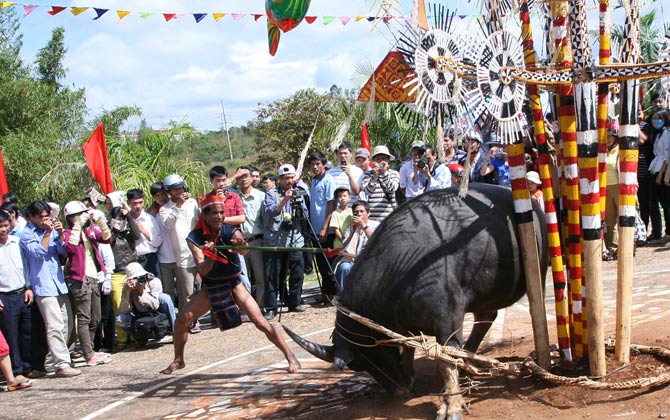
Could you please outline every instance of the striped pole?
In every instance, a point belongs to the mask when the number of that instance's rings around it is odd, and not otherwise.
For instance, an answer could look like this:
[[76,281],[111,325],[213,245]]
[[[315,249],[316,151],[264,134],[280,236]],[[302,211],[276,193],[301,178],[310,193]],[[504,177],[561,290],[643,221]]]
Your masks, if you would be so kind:
[[[601,224],[604,225],[606,211],[607,175],[606,169],[607,147],[608,94],[609,91],[607,83],[600,83],[598,87],[597,121],[598,133],[598,169],[600,181],[600,202]],[[606,65],[610,63],[611,37],[610,33],[612,24],[609,6],[609,0],[599,0],[599,65]]]
[[[624,81],[621,93],[621,108],[619,138],[619,153],[620,175],[619,190],[620,194],[619,205],[619,241],[616,319],[616,331],[615,352],[620,363],[628,363],[630,355],[632,290],[633,286],[633,276],[634,228],[636,212],[637,176],[639,131],[637,116],[638,98],[637,93],[639,80],[633,79]],[[639,61],[640,53],[640,18],[639,3],[635,0],[631,4],[630,13],[624,25],[624,31],[623,62],[634,64]]]
[[[556,319],[558,342],[562,363],[572,363],[572,353],[570,343],[569,316],[569,308],[566,296],[567,287],[565,279],[563,257],[560,239],[559,228],[555,205],[554,192],[550,170],[551,162],[548,145],[545,134],[544,117],[538,89],[538,85],[528,84],[527,91],[533,116],[533,123],[535,139],[538,145],[539,157],[539,170],[544,197],[545,214],[548,236],[549,253],[551,260],[552,276],[554,288]],[[524,44],[525,60],[526,67],[532,69],[536,67],[537,58],[533,43],[533,36],[528,5],[528,0],[523,0],[520,9],[520,16],[522,24],[522,36]]]
[[[583,315],[585,310],[582,296],[582,259],[579,184],[574,93],[572,85],[562,85],[557,87],[558,105],[558,118],[560,134],[562,145],[563,179],[564,185],[561,190],[564,204],[567,214],[567,241],[568,255],[567,262],[569,274],[569,291],[572,320],[571,318],[574,356],[581,359],[586,353],[589,344],[585,338],[586,319]],[[572,66],[572,53],[569,46],[567,26],[568,10],[568,2],[551,2],[553,22],[554,46],[556,50],[556,68],[567,68]]]
[[527,290],[527,295],[529,303],[537,363],[542,366],[551,367],[548,329],[546,319],[546,312],[539,259],[538,247],[533,216],[533,207],[526,179],[526,166],[524,156],[524,145],[521,143],[509,145],[507,150],[516,219],[521,241],[522,253]]
[[584,274],[583,286],[586,291],[585,298],[588,311],[588,350],[591,375],[599,377],[606,375],[606,361],[604,337],[603,306],[603,290],[601,273],[602,253],[600,199],[600,183],[598,175],[598,141],[596,121],[596,106],[595,83],[586,79],[584,75],[591,63],[591,50],[586,18],[585,0],[576,0],[570,3],[571,35],[574,63],[573,69],[575,73],[574,92],[578,157],[580,207],[583,243],[582,242]]

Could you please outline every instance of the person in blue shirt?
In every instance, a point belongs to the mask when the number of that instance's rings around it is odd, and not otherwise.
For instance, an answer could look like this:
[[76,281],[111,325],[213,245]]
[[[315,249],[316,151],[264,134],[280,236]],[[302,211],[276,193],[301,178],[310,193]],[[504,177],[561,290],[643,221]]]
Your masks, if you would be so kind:
[[509,165],[507,161],[507,155],[504,148],[495,138],[493,133],[491,133],[491,141],[487,142],[489,149],[480,173],[483,178],[491,173],[495,173],[495,179],[500,186],[511,187],[511,179]]
[[[321,246],[332,248],[333,234],[328,234],[331,217],[336,207],[336,203],[334,194],[338,186],[335,180],[325,168],[327,160],[325,155],[321,152],[315,150],[308,158],[308,163],[314,176],[312,179],[310,191],[310,210],[309,214],[314,236],[310,235],[313,247],[319,247],[319,241]],[[336,292],[334,276],[330,263],[323,252],[316,255],[317,267],[322,278],[322,293],[327,296],[334,296]]]
[[68,377],[80,375],[80,371],[71,367],[71,360],[67,344],[67,340],[73,320],[68,295],[68,290],[61,267],[60,257],[66,255],[63,232],[63,226],[57,218],[50,218],[51,208],[47,201],[42,200],[31,203],[26,209],[28,223],[21,236],[20,245],[27,263],[27,273],[28,281],[32,287],[35,301],[44,320],[49,351],[45,365],[47,369],[54,369],[57,377]]

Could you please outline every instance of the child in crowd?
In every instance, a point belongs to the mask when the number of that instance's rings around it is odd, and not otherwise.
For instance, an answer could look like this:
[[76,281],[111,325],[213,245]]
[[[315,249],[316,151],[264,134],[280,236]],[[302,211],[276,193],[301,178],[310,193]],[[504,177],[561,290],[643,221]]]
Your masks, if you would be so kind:
[[538,173],[534,171],[529,171],[526,176],[528,188],[530,192],[532,198],[540,207],[544,212],[544,202],[543,193],[541,189],[541,181]]
[[348,188],[337,188],[334,193],[335,198],[338,205],[337,209],[332,214],[329,227],[334,229],[335,235],[334,245],[333,248],[338,249],[343,247],[343,243],[344,233],[349,225],[352,217],[352,210],[348,206],[349,201],[350,203],[351,197]]
[[14,391],[24,389],[30,387],[31,385],[30,381],[26,380],[22,381],[17,380],[13,373],[11,363],[9,356],[10,350],[2,332],[0,330],[0,370],[4,376],[7,384],[2,388],[7,391]]

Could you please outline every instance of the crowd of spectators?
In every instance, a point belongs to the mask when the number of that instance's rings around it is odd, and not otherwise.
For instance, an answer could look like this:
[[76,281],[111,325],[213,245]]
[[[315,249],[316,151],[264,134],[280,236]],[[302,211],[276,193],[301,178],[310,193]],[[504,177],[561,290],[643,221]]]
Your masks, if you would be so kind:
[[[356,260],[379,224],[400,204],[433,190],[458,187],[466,176],[469,182],[483,182],[509,187],[511,176],[505,148],[493,134],[470,130],[462,134],[453,127],[446,132],[442,150],[421,141],[412,142],[408,159],[396,158],[385,145],[355,150],[346,140],[337,147],[335,165],[321,151],[313,151],[307,159],[310,183],[297,178],[296,168],[289,162],[264,175],[253,166],[241,166],[231,175],[222,165],[210,168],[211,191],[199,199],[191,196],[182,176],[174,173],[153,184],[147,194],[140,189],[115,191],[99,199],[88,197],[65,204],[61,215],[60,205],[42,200],[32,202],[21,212],[16,195],[5,194],[0,215],[0,366],[10,391],[30,387],[30,380],[50,374],[65,378],[81,374],[72,361],[79,360],[89,367],[112,362],[112,354],[131,344],[142,348],[150,339],[160,344],[170,342],[184,320],[176,317],[203,287],[203,275],[198,271],[206,258],[228,265],[228,257],[206,242],[208,232],[203,220],[216,227],[221,224],[215,213],[205,218],[203,203],[222,204],[225,236],[252,248],[235,259],[235,284],[226,293],[229,298],[238,281],[257,303],[240,305],[239,322],[252,321],[284,352],[285,343],[272,329],[258,320],[259,316],[271,321],[280,311],[301,312],[308,310],[303,300],[304,275],[313,265],[318,272],[324,302],[343,291]],[[670,117],[664,97],[656,95],[649,119],[640,114],[639,205],[642,224],[651,226],[648,242],[655,243],[670,239]],[[619,179],[618,127],[612,121],[608,126],[606,235],[603,259],[616,259]],[[532,198],[544,209],[543,187],[538,173],[537,150],[528,140],[526,160],[528,187]],[[556,196],[560,197],[554,127],[549,114],[546,125]],[[215,317],[218,324],[231,325],[229,306],[223,305]],[[201,332],[197,315],[183,327],[190,334]],[[200,299],[195,314],[202,312],[202,305],[216,309],[222,302]],[[210,298],[221,291],[208,282]],[[167,374],[182,366],[177,356]],[[182,353],[187,338],[179,336]],[[316,248],[318,252],[304,252],[301,248]],[[245,299],[238,289],[234,296]]]

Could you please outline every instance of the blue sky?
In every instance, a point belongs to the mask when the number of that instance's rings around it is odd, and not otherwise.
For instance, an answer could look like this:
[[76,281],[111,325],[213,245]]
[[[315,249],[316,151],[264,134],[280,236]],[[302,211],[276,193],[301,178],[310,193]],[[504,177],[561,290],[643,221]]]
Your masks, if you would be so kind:
[[[95,14],[92,9],[76,17],[66,10],[53,17],[46,13],[51,7],[40,7],[20,21],[24,39],[23,58],[32,62],[36,53],[49,40],[53,27],[64,26],[67,51],[65,65],[69,71],[66,83],[86,88],[88,104],[91,114],[121,105],[136,105],[142,108],[147,123],[154,128],[162,128],[171,120],[188,122],[201,129],[218,129],[221,124],[221,100],[224,104],[229,125],[242,125],[252,118],[259,102],[266,103],[304,88],[326,90],[333,84],[348,88],[360,86],[360,77],[356,80],[355,65],[370,62],[376,65],[391,48],[388,29],[371,31],[371,23],[354,21],[355,15],[376,15],[376,10],[370,11],[373,0],[313,0],[307,15],[320,16],[311,26],[304,22],[292,31],[282,35],[277,55],[272,58],[268,52],[265,16],[256,21],[249,15],[236,22],[229,14],[216,23],[211,16],[196,24],[190,13],[264,13],[264,0],[162,0],[87,0],[46,2],[41,0],[24,2],[44,6],[87,6],[111,9],[100,20],[92,21]],[[461,13],[470,14],[473,9],[465,0],[444,2]],[[352,20],[345,26],[337,19],[325,27],[321,16],[351,16]],[[184,17],[166,23],[160,13],[187,12]],[[115,10],[128,10],[133,12],[120,22]],[[410,14],[410,1],[402,0],[401,12]],[[139,12],[157,12],[147,19],[139,18]],[[23,13],[22,2],[18,2],[17,12]],[[138,121],[133,121],[129,129],[136,127]]]

